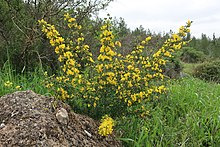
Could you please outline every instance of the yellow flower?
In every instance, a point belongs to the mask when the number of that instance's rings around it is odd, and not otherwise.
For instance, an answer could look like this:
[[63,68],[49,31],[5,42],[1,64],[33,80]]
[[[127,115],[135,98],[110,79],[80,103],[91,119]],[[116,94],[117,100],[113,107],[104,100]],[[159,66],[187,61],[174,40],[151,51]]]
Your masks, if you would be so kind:
[[57,82],[62,82],[63,78],[64,77],[56,77]]
[[65,19],[69,19],[70,18],[70,14],[69,13],[65,13],[67,14],[64,14]]
[[60,49],[65,49],[65,44],[62,44],[60,45],[59,46]]
[[131,95],[132,102],[133,100],[134,102],[137,101],[137,97],[135,93],[134,95]]
[[71,28],[73,27],[73,24],[68,24],[68,27]]
[[112,77],[116,75],[112,72],[108,72],[105,74]]
[[188,20],[187,23],[187,27],[190,27],[192,22],[193,21]]
[[182,36],[186,36],[185,27],[183,26],[182,25],[179,29],[179,34]]
[[116,46],[121,47],[121,42],[117,41],[115,43]]
[[60,37],[59,36],[56,40],[56,43],[60,44],[64,42],[64,38]]
[[160,49],[159,51],[158,51],[154,54],[153,55],[154,58],[159,57],[161,53]]
[[67,57],[69,60],[72,56],[73,58],[73,56],[72,52],[68,51],[65,53],[64,52],[64,57]]
[[98,133],[102,136],[106,136],[112,134],[114,125],[114,120],[110,117],[107,115],[106,115],[102,117],[101,122],[101,123],[98,129]]
[[101,46],[100,51],[100,53],[103,53],[105,51],[105,47],[103,46]]
[[55,49],[55,53],[58,54],[59,54],[59,47],[56,47]]
[[85,50],[89,49],[89,46],[88,45],[84,45],[83,47]]
[[128,100],[127,105],[129,106],[133,105],[132,104],[131,100]]
[[150,89],[146,91],[148,91],[148,94],[152,94],[153,90],[154,89]]
[[50,41],[51,46],[55,46],[55,42],[52,38]]
[[95,101],[93,104],[93,107],[96,107],[97,105]]
[[21,90],[21,85],[20,87],[19,85],[15,87],[17,90]]
[[144,40],[140,43],[143,45],[147,44],[146,43],[146,41]]
[[101,30],[103,30],[107,29],[107,25],[103,25],[101,28]]
[[67,44],[66,50],[70,50],[70,46],[68,45]]
[[78,29],[80,30],[82,27],[81,25],[78,25],[77,28]]
[[43,24],[43,25],[48,23],[43,19],[39,20],[38,21],[39,24]]
[[61,54],[58,58],[58,59],[61,63],[63,60],[63,56]]
[[68,69],[67,71],[67,75],[74,75],[74,72]]
[[129,70],[133,70],[135,68],[131,65],[128,65],[127,68]]
[[115,56],[116,54],[117,53],[111,50],[105,54],[107,54],[107,55],[111,56]]
[[49,37],[49,39],[53,37],[53,32],[49,31],[51,32],[48,32],[46,35],[48,39]]
[[170,57],[171,57],[171,56],[170,52],[166,51],[164,54],[165,56]]
[[83,37],[79,37],[77,40],[78,44],[79,43],[82,41],[84,41],[84,38]]
[[95,63],[95,62],[91,56],[89,59],[90,62]]
[[189,33],[190,33],[190,29],[187,29],[186,32]]
[[173,34],[172,37],[174,41],[181,41],[181,37],[179,35],[175,34]]
[[161,93],[165,91],[166,91],[166,89],[164,85],[162,85],[158,87],[158,92]]
[[100,73],[101,73],[103,69],[101,68],[103,68],[103,64],[99,64],[101,65],[96,65],[96,70]]
[[8,81],[7,80],[4,84],[5,87],[10,87],[14,84],[12,82]]
[[147,42],[151,40],[151,36],[150,36],[145,39]]
[[128,87],[131,88],[133,85],[131,81],[126,82],[128,83]]
[[53,83],[49,83],[44,87],[49,88],[51,88],[54,84]]
[[69,23],[76,21],[76,19],[75,18],[71,18],[69,19],[68,20]]
[[70,97],[67,92],[67,91],[62,88],[58,88],[57,91],[60,95],[59,96],[60,98],[64,100]]

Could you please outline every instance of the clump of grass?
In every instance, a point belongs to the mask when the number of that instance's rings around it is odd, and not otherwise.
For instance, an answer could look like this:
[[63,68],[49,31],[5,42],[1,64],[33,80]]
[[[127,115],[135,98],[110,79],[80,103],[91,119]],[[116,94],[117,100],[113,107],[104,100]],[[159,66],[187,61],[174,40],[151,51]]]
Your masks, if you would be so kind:
[[37,93],[45,95],[51,95],[53,94],[49,93],[49,90],[44,87],[43,82],[45,80],[43,74],[43,70],[39,68],[36,67],[36,69],[34,72],[28,73],[21,73],[19,74],[17,73],[8,66],[4,66],[3,69],[0,70],[0,83],[3,83],[1,84],[0,85],[0,96],[17,91],[30,90],[32,90]]

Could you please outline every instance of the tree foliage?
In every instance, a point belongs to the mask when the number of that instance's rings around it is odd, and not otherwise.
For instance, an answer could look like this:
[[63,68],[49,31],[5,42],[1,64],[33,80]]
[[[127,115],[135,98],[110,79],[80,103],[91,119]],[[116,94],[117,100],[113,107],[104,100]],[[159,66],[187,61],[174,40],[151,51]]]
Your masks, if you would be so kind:
[[78,21],[82,22],[87,19],[93,14],[106,7],[112,0],[2,0],[0,3],[0,42],[0,50],[1,54],[0,61],[0,66],[1,68],[6,61],[10,61],[16,70],[20,72],[26,69],[27,71],[31,70],[37,66],[42,65],[42,61],[47,66],[56,69],[57,64],[55,58],[56,58],[53,52],[39,29],[37,22],[40,19],[44,19],[51,23],[55,23],[62,27],[61,18],[65,12],[70,12]]
[[202,33],[201,38],[197,38],[193,37],[189,45],[191,47],[198,51],[202,51],[203,53],[209,57],[216,58],[218,58],[220,55],[220,38],[216,38],[215,35],[216,34],[213,34],[213,38],[212,39],[207,36],[208,35],[203,34]]

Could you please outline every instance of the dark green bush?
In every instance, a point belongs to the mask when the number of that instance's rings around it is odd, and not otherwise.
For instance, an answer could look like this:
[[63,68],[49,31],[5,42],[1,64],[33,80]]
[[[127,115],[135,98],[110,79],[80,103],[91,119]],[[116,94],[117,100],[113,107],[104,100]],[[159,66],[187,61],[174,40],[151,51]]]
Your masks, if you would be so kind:
[[201,51],[199,51],[193,48],[189,47],[184,47],[186,48],[183,48],[182,52],[180,56],[180,57],[183,62],[190,63],[196,63],[205,61],[206,58],[204,53]]
[[194,69],[194,73],[193,74],[194,76],[207,81],[213,81],[219,83],[220,83],[220,59],[219,59],[217,60],[216,60],[208,62],[208,61],[203,63],[199,65]]
[[174,58],[170,60],[167,64],[164,69],[164,74],[170,78],[175,79],[177,79],[181,77],[181,72],[183,68],[183,67],[179,59],[178,58]]

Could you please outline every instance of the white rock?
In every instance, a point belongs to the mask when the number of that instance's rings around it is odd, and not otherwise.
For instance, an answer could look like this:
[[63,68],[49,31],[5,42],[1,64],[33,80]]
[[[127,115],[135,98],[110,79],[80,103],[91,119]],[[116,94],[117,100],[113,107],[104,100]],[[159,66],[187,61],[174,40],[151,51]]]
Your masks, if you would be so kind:
[[0,124],[0,129],[5,127],[5,124],[3,123]]

